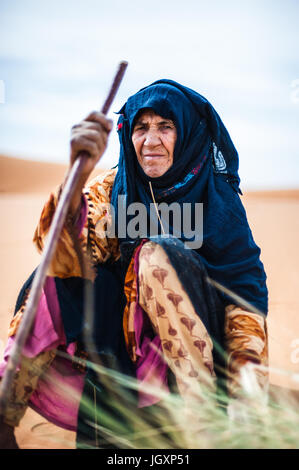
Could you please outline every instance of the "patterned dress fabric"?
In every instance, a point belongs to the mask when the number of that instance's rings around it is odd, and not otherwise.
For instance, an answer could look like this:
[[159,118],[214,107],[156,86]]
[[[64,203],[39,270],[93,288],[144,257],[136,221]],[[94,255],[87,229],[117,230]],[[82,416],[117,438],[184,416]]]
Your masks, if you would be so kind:
[[163,354],[175,376],[180,394],[185,397],[193,393],[196,397],[201,395],[198,389],[202,383],[212,388],[215,376],[212,352],[213,346],[212,341],[204,325],[195,311],[189,298],[183,288],[163,248],[152,242],[148,242],[142,247],[139,257],[139,303],[149,317],[155,331],[159,335],[162,347]]

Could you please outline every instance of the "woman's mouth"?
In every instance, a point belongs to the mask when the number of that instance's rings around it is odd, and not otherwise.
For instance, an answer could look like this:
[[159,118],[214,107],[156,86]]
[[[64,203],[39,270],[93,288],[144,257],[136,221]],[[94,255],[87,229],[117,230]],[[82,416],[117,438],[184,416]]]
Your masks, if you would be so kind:
[[147,154],[143,155],[143,158],[146,159],[157,159],[165,157],[165,155],[163,154]]

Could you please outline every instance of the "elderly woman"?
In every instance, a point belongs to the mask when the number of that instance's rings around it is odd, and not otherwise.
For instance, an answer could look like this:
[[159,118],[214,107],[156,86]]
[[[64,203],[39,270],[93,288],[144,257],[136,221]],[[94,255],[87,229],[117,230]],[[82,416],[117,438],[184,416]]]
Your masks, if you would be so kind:
[[[90,174],[105,151],[113,123],[95,111],[72,129],[71,150],[71,166],[80,151],[88,151],[89,157],[71,203],[70,213],[50,268],[31,335],[28,339],[2,423],[9,430],[18,425],[28,405],[56,424],[92,437],[93,430],[86,425],[83,408],[78,406],[81,394],[102,398],[98,379],[85,364],[84,358],[97,356],[101,362],[137,379],[140,387],[136,402],[138,409],[159,403],[159,394],[147,392],[146,385],[160,386],[165,392],[172,390],[173,382],[186,402],[201,395],[203,387],[214,389],[226,375],[226,383],[230,397],[237,397],[241,390],[240,371],[245,362],[266,366],[268,353],[266,324],[267,304],[266,276],[260,258],[260,250],[254,242],[239,195],[238,154],[223,123],[213,107],[205,98],[194,91],[170,80],[159,80],[130,97],[119,113],[118,130],[120,142],[120,156],[117,168],[104,172],[86,185]],[[84,334],[86,327],[83,312],[84,276],[93,287],[94,315],[92,338],[93,351],[88,350]],[[59,195],[59,191],[51,195],[44,208],[34,239],[38,249],[42,250]],[[1,369],[2,373],[23,312],[32,276],[20,292],[15,314],[9,330],[9,339]],[[79,392],[66,396],[55,388],[55,383],[61,376],[65,385]],[[267,387],[267,375],[262,367],[256,373],[260,387]],[[79,252],[89,253],[90,269],[85,272]],[[71,362],[67,359],[71,356],[78,359]]]

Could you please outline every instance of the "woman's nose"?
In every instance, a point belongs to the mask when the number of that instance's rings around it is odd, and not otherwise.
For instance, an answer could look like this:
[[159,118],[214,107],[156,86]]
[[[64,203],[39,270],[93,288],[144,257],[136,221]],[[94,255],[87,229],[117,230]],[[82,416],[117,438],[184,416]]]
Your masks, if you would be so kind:
[[149,146],[155,146],[160,144],[160,142],[159,133],[154,129],[149,129],[145,136],[144,145]]

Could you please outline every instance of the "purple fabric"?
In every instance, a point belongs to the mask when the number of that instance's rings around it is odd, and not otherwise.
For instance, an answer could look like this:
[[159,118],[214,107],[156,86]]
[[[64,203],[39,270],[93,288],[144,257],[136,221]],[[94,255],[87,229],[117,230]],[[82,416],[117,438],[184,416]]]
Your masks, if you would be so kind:
[[138,407],[143,407],[152,405],[160,401],[160,397],[143,391],[143,387],[149,385],[154,386],[169,392],[167,381],[167,375],[168,365],[163,358],[162,348],[160,338],[157,334],[153,337],[153,331],[148,317],[140,305],[138,300],[139,288],[138,282],[139,264],[139,255],[142,245],[140,245],[136,251],[134,259],[134,269],[137,281],[136,306],[134,317],[134,325],[136,345],[136,353],[139,357],[136,364],[136,375],[141,387],[139,391],[138,403]]
[[[80,373],[73,368],[70,360],[64,357],[60,357],[58,353],[47,373],[44,377],[40,379],[37,388],[31,397],[30,406],[47,419],[57,425],[69,430],[75,431],[77,427],[77,419],[80,400],[84,385],[84,374]],[[51,314],[52,324],[48,331],[50,338],[56,334],[56,342],[49,347],[45,344],[44,350],[65,346],[66,342],[54,278],[48,277],[45,284],[44,293],[48,303],[48,312]],[[76,347],[76,343],[72,343],[67,347],[66,351],[70,356],[74,355]],[[36,320],[36,324],[43,323],[46,316],[44,311],[38,311],[42,318]],[[44,340],[41,336],[41,344]]]
[[[45,375],[39,379],[37,388],[31,396],[29,406],[50,421],[57,425],[69,430],[76,431],[78,410],[84,384],[84,375],[73,369],[70,360],[59,356],[59,349],[58,353]],[[42,352],[65,347],[65,337],[55,285],[55,280],[51,277],[47,277],[30,335],[27,340],[22,354],[31,358],[36,356]],[[15,338],[14,336],[9,338],[5,349],[3,362],[0,365],[0,377],[4,374],[7,363]],[[71,343],[63,352],[71,356],[75,353],[75,343]]]
[[[37,388],[31,396],[29,406],[50,421],[57,425],[69,430],[76,431],[78,410],[84,384],[84,375],[73,369],[70,360],[59,356],[59,349],[58,354],[44,376],[39,379]],[[65,346],[65,337],[55,285],[55,278],[47,277],[30,335],[27,340],[22,354],[31,358],[36,356],[42,352],[59,348]],[[15,337],[9,337],[4,354],[4,359],[0,366],[0,375],[2,376],[5,370],[6,366]],[[72,356],[75,351],[75,344],[71,343],[65,351],[65,352]]]
[[84,385],[84,374],[76,372],[72,367],[70,361],[64,358],[58,356],[54,360],[47,373],[39,380],[38,387],[32,395],[30,401],[30,406],[49,421],[67,430],[76,431],[77,427],[78,411]]
[[[45,284],[39,303],[35,318],[29,335],[26,341],[22,354],[30,358],[34,357],[44,351],[48,351],[57,348],[61,345],[65,345],[66,341],[60,314],[60,310],[57,297],[54,278],[48,277],[47,276]],[[11,351],[15,336],[11,336],[8,340],[4,353],[4,358],[5,366]],[[3,362],[0,367],[1,373],[3,369]]]

